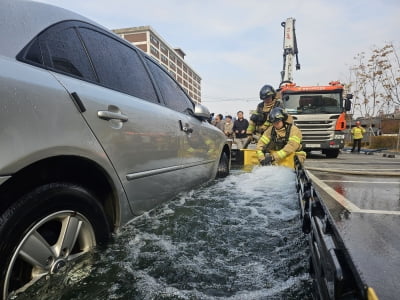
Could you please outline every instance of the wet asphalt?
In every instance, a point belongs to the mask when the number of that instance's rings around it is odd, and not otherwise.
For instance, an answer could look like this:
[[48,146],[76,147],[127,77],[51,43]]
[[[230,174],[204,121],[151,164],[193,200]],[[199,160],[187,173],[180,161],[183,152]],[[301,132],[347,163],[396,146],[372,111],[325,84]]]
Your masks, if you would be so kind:
[[371,152],[363,152],[356,154],[343,151],[337,159],[326,159],[323,154],[314,153],[306,160],[305,166],[313,182],[313,186],[317,190],[333,218],[344,242],[361,276],[368,285],[374,289],[379,299],[398,299],[398,290],[400,286],[400,168],[400,154]]

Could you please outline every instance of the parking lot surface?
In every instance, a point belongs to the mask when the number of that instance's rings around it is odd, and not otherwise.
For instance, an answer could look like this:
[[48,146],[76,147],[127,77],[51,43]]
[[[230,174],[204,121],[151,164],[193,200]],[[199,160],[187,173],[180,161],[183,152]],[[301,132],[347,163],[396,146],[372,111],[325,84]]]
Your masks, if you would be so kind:
[[384,153],[362,154],[341,153],[337,159],[327,159],[321,155],[313,154],[306,161],[305,165],[316,189],[330,212],[345,244],[361,276],[369,286],[373,288],[380,299],[393,299],[397,297],[399,284],[400,254],[400,156]]

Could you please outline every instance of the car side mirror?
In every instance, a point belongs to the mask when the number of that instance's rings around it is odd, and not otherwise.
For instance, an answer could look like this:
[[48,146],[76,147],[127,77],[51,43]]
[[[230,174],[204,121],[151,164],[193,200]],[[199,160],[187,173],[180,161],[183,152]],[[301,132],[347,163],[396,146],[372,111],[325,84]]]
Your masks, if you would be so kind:
[[195,104],[194,112],[194,116],[200,119],[205,120],[209,120],[211,116],[211,114],[208,108],[200,104]]

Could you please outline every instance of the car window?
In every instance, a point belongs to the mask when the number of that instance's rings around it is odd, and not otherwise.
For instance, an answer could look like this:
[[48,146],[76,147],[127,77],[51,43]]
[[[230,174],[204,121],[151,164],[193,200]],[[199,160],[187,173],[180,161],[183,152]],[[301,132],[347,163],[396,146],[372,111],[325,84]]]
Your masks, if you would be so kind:
[[163,97],[165,104],[170,108],[176,111],[188,113],[193,112],[194,104],[184,92],[179,84],[175,80],[171,78],[168,74],[161,66],[149,59],[147,59],[148,65],[156,82],[159,87]]
[[91,66],[90,61],[76,32],[75,29],[66,23],[59,23],[47,29],[29,44],[21,53],[24,53],[23,57],[19,56],[18,58],[29,63],[36,64],[42,64],[48,69],[74,76],[90,81],[97,81],[95,74]]
[[95,67],[96,72],[99,78],[100,83],[108,87],[152,102],[159,103],[157,96],[149,76],[137,52],[128,46],[106,35],[91,29],[83,27],[79,29],[86,47]]
[[39,39],[35,38],[29,45],[24,58],[27,61],[34,64],[43,64],[42,55],[40,49],[39,43]]
[[70,27],[65,29],[57,30],[54,28],[41,36],[39,39],[41,48],[47,54],[48,62],[45,58],[45,64],[52,69],[92,81],[96,81],[96,78],[87,55],[79,38],[74,28]]

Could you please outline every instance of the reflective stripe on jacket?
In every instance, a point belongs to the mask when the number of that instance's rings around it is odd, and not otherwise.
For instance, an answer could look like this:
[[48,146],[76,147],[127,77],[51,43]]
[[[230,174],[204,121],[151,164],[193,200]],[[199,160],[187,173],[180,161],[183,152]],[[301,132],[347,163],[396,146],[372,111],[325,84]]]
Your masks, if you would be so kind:
[[362,127],[353,127],[351,130],[352,136],[353,134],[353,139],[361,139],[363,138],[363,134],[367,131]]
[[[301,150],[301,146],[302,134],[299,128],[294,125],[291,125],[289,136],[288,140],[286,144],[283,148],[274,153],[274,159],[278,161],[284,158],[288,155],[297,151]],[[264,157],[263,149],[267,145],[272,142],[271,139],[271,135],[273,126],[270,126],[264,133],[257,143],[256,152],[259,159]],[[277,137],[284,138],[286,135],[286,126],[276,131]]]

